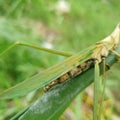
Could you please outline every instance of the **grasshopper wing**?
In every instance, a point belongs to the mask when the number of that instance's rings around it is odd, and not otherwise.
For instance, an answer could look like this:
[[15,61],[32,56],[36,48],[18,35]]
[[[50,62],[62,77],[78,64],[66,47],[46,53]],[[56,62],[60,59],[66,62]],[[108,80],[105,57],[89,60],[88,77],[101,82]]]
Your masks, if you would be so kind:
[[77,66],[81,64],[90,58],[92,53],[91,54],[91,49],[93,49],[93,46],[92,46],[88,48],[83,51],[80,52],[66,59],[62,62],[53,66],[38,74],[18,84],[0,93],[0,99],[9,99],[15,97],[24,95],[34,90],[36,90],[43,87],[50,82],[56,79],[70,70]]

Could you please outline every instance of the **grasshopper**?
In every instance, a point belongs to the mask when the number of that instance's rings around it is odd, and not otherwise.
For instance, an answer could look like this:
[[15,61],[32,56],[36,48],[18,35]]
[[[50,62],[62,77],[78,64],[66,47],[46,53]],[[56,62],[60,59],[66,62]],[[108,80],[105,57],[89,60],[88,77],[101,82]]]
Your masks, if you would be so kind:
[[[8,48],[0,54],[0,56],[4,54],[8,51],[14,47],[18,45],[22,45],[38,49],[56,54],[57,54],[68,57],[67,59],[66,59],[62,62],[49,68],[42,72],[32,77],[31,78],[20,83],[0,93],[0,99],[9,99],[17,96],[21,96],[26,94],[34,90],[41,89],[39,88],[44,88],[44,91],[48,91],[54,86],[67,80],[83,73],[87,70],[92,66],[96,67],[95,68],[95,72],[94,89],[94,106],[93,119],[96,120],[98,119],[98,91],[99,69],[99,64],[103,61],[104,66],[105,66],[105,59],[109,54],[111,52],[120,58],[120,56],[115,50],[117,47],[119,43],[120,31],[120,24],[118,24],[114,31],[113,30],[112,34],[107,37],[94,45],[93,45],[86,49],[76,54],[67,53],[49,49],[31,45],[26,43],[22,43],[18,42]],[[103,67],[104,69],[103,71],[105,72],[105,67]],[[104,99],[104,94],[103,97]]]

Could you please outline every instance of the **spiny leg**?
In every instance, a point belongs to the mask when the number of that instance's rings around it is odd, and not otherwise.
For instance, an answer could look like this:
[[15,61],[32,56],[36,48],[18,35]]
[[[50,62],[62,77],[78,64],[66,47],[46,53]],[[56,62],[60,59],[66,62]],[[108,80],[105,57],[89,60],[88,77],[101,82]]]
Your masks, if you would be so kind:
[[10,46],[5,50],[1,53],[0,52],[0,56],[1,56],[13,48],[17,46],[24,46],[36,49],[48,52],[54,54],[61,55],[62,56],[69,57],[73,55],[72,53],[66,52],[55,50],[50,49],[39,46],[26,43],[18,42],[15,43]]
[[99,87],[99,81],[100,77],[99,72],[100,72],[99,68],[99,64],[98,60],[95,60],[95,73],[94,86],[94,102],[93,115],[93,120],[97,120],[98,114],[98,101]]

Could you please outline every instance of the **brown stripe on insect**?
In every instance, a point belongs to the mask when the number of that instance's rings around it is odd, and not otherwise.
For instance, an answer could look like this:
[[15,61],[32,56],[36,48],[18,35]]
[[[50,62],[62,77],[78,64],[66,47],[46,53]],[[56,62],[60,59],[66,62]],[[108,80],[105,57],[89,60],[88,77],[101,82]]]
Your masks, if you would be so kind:
[[93,65],[94,61],[95,60],[92,59],[88,60],[75,68],[64,74],[55,80],[54,80],[48,84],[44,87],[44,91],[47,91],[54,86],[65,81],[78,75],[82,73],[88,69]]

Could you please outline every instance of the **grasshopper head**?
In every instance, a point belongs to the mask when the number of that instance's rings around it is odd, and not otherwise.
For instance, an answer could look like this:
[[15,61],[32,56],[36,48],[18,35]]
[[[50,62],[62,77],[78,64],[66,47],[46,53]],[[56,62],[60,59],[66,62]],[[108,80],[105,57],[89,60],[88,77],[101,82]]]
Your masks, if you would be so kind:
[[108,50],[114,49],[118,46],[120,38],[120,22],[116,27],[114,31],[111,33],[113,34],[111,34],[107,37],[100,42],[105,45]]
[[118,46],[119,42],[120,34],[120,24],[118,24],[115,29],[112,33],[113,34],[111,34],[107,37],[105,38],[101,41],[96,43],[94,53],[93,51],[92,58],[95,59],[97,59],[100,63],[101,61],[101,57],[107,57],[109,53],[109,50],[113,50],[114,49]]

